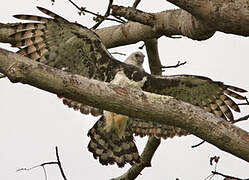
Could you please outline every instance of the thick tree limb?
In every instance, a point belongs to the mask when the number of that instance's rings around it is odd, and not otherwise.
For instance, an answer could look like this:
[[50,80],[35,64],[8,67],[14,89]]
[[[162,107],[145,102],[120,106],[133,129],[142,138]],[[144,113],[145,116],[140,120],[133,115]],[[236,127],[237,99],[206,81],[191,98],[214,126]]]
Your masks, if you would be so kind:
[[149,62],[150,70],[151,70],[151,74],[160,75],[162,74],[162,70],[161,67],[162,67],[161,62],[159,56],[158,47],[158,43],[157,39],[153,39],[145,41],[145,45],[146,49]]
[[3,49],[0,49],[0,73],[4,74],[13,82],[19,82],[31,85],[49,92],[57,94],[70,99],[113,112],[126,115],[131,117],[135,117],[149,121],[154,121],[163,124],[173,125],[187,130],[191,133],[214,145],[220,149],[230,153],[248,162],[249,162],[249,133],[210,113],[208,113],[198,107],[189,104],[175,99],[171,97],[159,95],[142,91],[138,89],[132,89],[121,87],[116,85],[89,79],[53,68],[18,55]]
[[119,6],[113,5],[112,8],[112,14],[121,16],[131,21],[138,22],[145,25],[151,26],[153,31],[161,35],[165,35],[170,37],[175,35],[179,35],[186,36],[192,39],[197,40],[204,40],[210,38],[214,34],[216,30],[205,23],[206,22],[196,18],[186,11],[181,9],[173,10],[169,10],[157,13],[146,13],[139,10],[128,7]]
[[245,36],[249,35],[249,0],[234,0],[230,1],[224,0],[214,0],[210,1],[206,0],[166,0],[185,10],[194,15],[194,16],[203,20],[212,27],[218,31]]

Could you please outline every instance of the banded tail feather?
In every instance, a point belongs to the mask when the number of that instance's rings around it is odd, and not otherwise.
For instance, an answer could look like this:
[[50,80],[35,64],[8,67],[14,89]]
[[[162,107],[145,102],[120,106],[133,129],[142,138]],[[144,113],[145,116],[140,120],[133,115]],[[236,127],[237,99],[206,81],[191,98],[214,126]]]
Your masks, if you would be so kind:
[[104,116],[102,116],[89,131],[88,135],[91,139],[88,145],[88,150],[93,153],[94,158],[96,159],[98,158],[100,163],[103,165],[113,164],[115,163],[119,166],[117,167],[122,167],[127,163],[128,163],[132,165],[137,162],[139,162],[140,156],[139,156],[137,148],[134,142],[132,133],[131,132],[127,130],[124,135],[120,140],[120,138],[117,133],[112,131],[112,130],[108,132],[105,130],[106,122],[104,118]]

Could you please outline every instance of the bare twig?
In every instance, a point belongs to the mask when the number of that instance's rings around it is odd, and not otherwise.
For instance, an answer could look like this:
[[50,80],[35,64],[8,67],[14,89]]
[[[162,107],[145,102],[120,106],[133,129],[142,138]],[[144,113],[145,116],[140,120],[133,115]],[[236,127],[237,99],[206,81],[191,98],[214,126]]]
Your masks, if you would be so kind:
[[23,171],[29,171],[36,168],[41,167],[42,167],[44,172],[45,180],[47,180],[47,175],[45,167],[47,165],[58,164],[58,162],[45,162],[47,163],[43,163],[39,165],[34,166],[30,168],[23,168],[16,170],[16,172]]
[[77,8],[80,12],[80,14],[83,13],[88,13],[95,16],[99,19],[103,19],[111,21],[115,21],[119,23],[124,23],[124,22],[123,20],[119,18],[115,19],[111,18],[108,18],[96,13],[90,11],[83,7],[80,7],[72,1],[70,0],[69,1],[70,3]]
[[213,165],[213,162],[215,162],[215,166],[214,171],[211,171],[212,175],[211,173],[206,179],[205,177],[205,180],[207,179],[211,180],[215,175],[219,175],[223,177],[227,180],[249,180],[249,178],[243,179],[236,177],[228,175],[222,174],[224,173],[217,172],[217,167],[220,157],[218,156],[214,156],[210,158],[210,165]]
[[45,176],[45,180],[47,180],[47,175],[46,170],[44,166],[42,166],[44,173]]
[[134,2],[132,7],[135,8],[137,8],[138,4],[142,1],[140,0],[135,0],[135,2]]
[[39,165],[34,166],[30,168],[23,168],[16,170],[17,172],[20,171],[29,171],[36,168],[41,167],[43,168],[45,176],[45,180],[47,180],[47,175],[45,167],[46,165],[50,165],[54,164],[58,165],[59,168],[62,176],[64,180],[68,180],[67,179],[64,172],[62,167],[61,164],[59,157],[58,151],[58,147],[56,145],[56,155],[57,161],[55,162],[46,162]]
[[109,2],[107,10],[105,14],[97,23],[98,24],[96,24],[90,29],[95,29],[107,18],[110,14],[111,8],[113,1],[114,0],[109,0]]
[[217,164],[219,161],[220,157],[218,156],[214,156],[210,158],[210,165],[213,165],[213,162],[215,162],[215,170],[216,172]]
[[68,180],[67,179],[63,170],[59,157],[58,151],[58,147],[56,145],[56,153],[57,163],[59,167],[61,174],[64,180]]
[[155,15],[151,13],[146,13],[142,11],[136,9],[132,7],[126,7],[114,5],[112,5],[112,15],[120,16],[126,18],[128,20],[141,23],[141,24],[148,25],[152,27],[154,26],[155,22]]
[[176,65],[168,66],[164,66],[160,67],[163,69],[170,68],[176,68],[180,66],[185,65],[187,62],[186,61],[181,63],[179,60],[178,63]]
[[212,171],[212,175],[218,175],[222,176],[227,179],[232,180],[248,180],[248,178],[244,179],[243,179],[236,177],[228,175],[223,174],[216,171]]
[[201,141],[201,142],[195,145],[192,145],[191,148],[195,148],[203,144],[205,141]]
[[145,46],[145,44],[144,44],[139,47],[138,48],[142,50]]
[[47,165],[57,164],[57,162],[45,162],[47,163],[43,163],[39,165],[34,166],[30,168],[21,168],[16,170],[16,172],[23,171],[29,171],[36,168],[41,167],[43,167]]

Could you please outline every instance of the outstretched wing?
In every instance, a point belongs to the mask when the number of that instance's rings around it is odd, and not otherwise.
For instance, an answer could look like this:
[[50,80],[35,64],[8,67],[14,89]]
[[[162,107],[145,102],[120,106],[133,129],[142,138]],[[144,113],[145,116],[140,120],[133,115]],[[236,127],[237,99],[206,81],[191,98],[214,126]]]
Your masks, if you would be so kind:
[[240,100],[246,100],[246,97],[239,94],[240,93],[248,92],[246,90],[232,86],[226,85],[221,82],[213,81],[207,77],[188,75],[174,75],[176,76],[158,77],[151,77],[147,80],[142,89],[146,91],[155,93],[159,94],[172,96],[178,99],[192,104],[200,107],[207,111],[225,119],[234,120],[234,118],[231,109],[237,112],[240,112],[240,109],[237,103],[234,102],[230,97]]
[[164,95],[169,95],[181,100],[198,106],[221,117],[233,120],[233,116],[230,108],[238,112],[240,111],[238,106],[229,96],[242,100],[247,99],[239,94],[247,91],[242,89],[226,85],[220,82],[215,82],[208,78],[204,77],[188,75],[168,76],[153,76],[134,66],[123,63],[113,58],[109,53],[97,35],[92,31],[84,27],[74,23],[69,22],[63,18],[43,8],[39,7],[37,8],[52,18],[48,18],[26,15],[15,15],[16,18],[28,20],[39,21],[38,23],[26,23],[13,26],[16,31],[11,37],[17,42],[11,45],[21,48],[18,53],[39,61],[43,62],[48,65],[90,78],[110,82],[118,71],[122,71],[130,79],[136,81],[140,81],[146,76],[146,80],[142,89],[146,91]]
[[[51,17],[51,18],[29,15],[15,15],[16,18],[26,20],[39,21],[35,23],[22,23],[11,26],[16,32],[10,36],[16,41],[11,46],[21,48],[17,53],[28,57],[34,60],[42,62],[50,66],[87,77],[97,79],[103,81],[110,81],[119,69],[120,61],[113,61],[113,58],[106,49],[97,35],[92,31],[78,24],[69,22],[63,18],[44,8],[38,7],[39,10]],[[106,67],[110,70],[108,74],[106,74]],[[115,67],[113,70],[109,67]]]

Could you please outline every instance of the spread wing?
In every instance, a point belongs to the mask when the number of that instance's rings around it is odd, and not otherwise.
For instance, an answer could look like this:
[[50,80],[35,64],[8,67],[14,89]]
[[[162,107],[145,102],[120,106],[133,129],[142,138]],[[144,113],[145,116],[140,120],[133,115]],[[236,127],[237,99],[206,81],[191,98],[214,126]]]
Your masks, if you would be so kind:
[[232,97],[239,100],[246,100],[246,97],[239,94],[242,93],[247,92],[246,90],[232,86],[226,85],[222,82],[214,81],[206,77],[189,75],[175,75],[177,76],[157,77],[153,77],[148,79],[142,89],[146,91],[155,93],[159,94],[172,96],[178,99],[192,104],[200,107],[207,111],[225,119],[234,120],[233,114],[231,109],[237,112],[240,112],[240,109],[237,103],[230,98]]
[[136,81],[141,81],[145,76],[147,80],[142,88],[145,91],[151,92],[163,95],[169,95],[186,102],[199,106],[207,111],[215,114],[220,117],[227,118],[233,121],[233,116],[230,108],[238,112],[240,111],[238,106],[229,96],[242,100],[247,99],[239,93],[247,92],[242,89],[226,85],[221,82],[217,82],[205,77],[189,75],[167,76],[153,76],[132,65],[125,64],[112,57],[103,44],[98,36],[92,31],[78,24],[72,23],[44,8],[38,7],[39,10],[52,18],[46,18],[37,16],[25,15],[15,15],[15,17],[20,19],[38,21],[37,23],[24,23],[13,26],[16,31],[11,37],[17,42],[12,44],[12,46],[21,48],[18,53],[44,63],[48,65],[90,78],[108,82],[112,80],[117,72],[122,71],[130,79]]
[[[12,43],[12,46],[20,48],[20,49],[17,53],[28,57],[34,60],[42,62],[50,66],[87,77],[109,82],[119,69],[120,62],[112,59],[114,59],[105,48],[100,39],[94,32],[81,25],[75,23],[71,23],[59,16],[44,8],[38,7],[39,10],[51,17],[51,18],[29,15],[15,15],[16,18],[26,20],[39,21],[35,23],[23,23],[17,24],[12,27],[16,32],[9,37],[13,38],[16,42]],[[106,68],[110,68],[110,71],[106,75]]]

